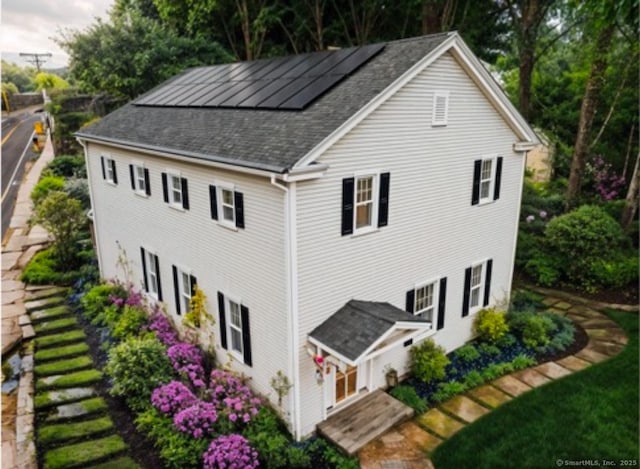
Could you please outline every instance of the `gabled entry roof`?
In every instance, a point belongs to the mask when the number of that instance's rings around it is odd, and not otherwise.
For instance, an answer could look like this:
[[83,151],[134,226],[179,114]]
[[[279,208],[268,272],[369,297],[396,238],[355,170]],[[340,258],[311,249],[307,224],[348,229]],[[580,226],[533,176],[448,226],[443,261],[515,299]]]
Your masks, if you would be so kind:
[[410,314],[388,303],[351,300],[311,332],[309,336],[311,342],[316,342],[322,347],[343,357],[354,363],[380,343],[396,329],[420,330],[429,328],[431,323],[422,318]]

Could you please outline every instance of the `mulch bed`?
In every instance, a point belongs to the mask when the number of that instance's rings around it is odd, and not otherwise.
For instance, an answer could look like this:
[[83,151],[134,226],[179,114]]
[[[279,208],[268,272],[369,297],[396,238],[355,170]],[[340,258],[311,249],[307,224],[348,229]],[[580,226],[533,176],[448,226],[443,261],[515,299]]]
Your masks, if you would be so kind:
[[542,364],[551,361],[556,361],[576,353],[586,347],[589,341],[589,337],[583,327],[574,322],[575,329],[574,342],[565,351],[553,353],[549,353],[535,356],[538,364]]
[[[136,429],[134,418],[134,414],[128,407],[122,399],[111,396],[108,391],[110,387],[106,378],[93,386],[100,397],[104,398],[109,407],[109,414],[118,433],[129,446],[128,455],[143,468],[154,469],[163,467],[163,463],[152,441]],[[78,314],[78,318],[87,336],[86,342],[89,346],[89,352],[97,369],[103,370],[107,360],[107,353],[102,349],[101,332]]]

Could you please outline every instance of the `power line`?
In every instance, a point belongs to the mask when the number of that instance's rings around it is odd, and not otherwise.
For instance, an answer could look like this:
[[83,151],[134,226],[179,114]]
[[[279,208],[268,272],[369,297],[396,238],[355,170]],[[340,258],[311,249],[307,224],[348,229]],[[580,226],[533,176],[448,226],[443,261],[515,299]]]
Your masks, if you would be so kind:
[[42,59],[44,57],[52,57],[52,53],[20,53],[19,55],[22,57],[30,57],[30,59],[25,59],[26,61],[35,65],[38,72],[40,72],[40,66],[47,61]]

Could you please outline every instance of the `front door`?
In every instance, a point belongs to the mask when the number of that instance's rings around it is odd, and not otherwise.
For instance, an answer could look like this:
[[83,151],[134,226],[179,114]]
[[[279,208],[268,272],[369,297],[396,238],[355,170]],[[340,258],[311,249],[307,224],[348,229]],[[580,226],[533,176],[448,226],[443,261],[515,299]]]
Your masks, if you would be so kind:
[[337,404],[349,397],[356,394],[357,390],[358,377],[357,374],[357,367],[348,366],[344,373],[339,370],[335,370],[335,404]]

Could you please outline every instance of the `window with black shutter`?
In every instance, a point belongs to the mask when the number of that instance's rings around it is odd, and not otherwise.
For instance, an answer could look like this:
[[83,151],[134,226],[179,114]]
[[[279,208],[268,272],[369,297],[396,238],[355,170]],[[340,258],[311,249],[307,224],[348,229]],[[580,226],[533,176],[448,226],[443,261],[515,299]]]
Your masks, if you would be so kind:
[[345,235],[369,232],[374,228],[387,226],[389,221],[389,201],[390,173],[386,172],[379,174],[375,174],[344,178],[342,184],[341,235]]
[[237,229],[245,229],[244,196],[242,192],[235,190],[234,186],[227,184],[209,185],[210,204],[211,218],[218,221],[221,225]]
[[499,199],[500,195],[503,163],[503,157],[497,157],[495,158],[487,158],[474,161],[474,173],[472,189],[472,205],[482,204]]

